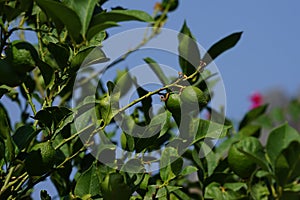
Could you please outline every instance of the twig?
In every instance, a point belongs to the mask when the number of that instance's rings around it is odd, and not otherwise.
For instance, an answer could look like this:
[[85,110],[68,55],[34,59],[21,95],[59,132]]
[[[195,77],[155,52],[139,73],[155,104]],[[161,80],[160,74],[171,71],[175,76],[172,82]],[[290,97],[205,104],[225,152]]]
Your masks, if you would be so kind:
[[34,104],[31,97],[29,92],[25,84],[26,83],[22,83],[22,86],[26,94],[27,100],[28,98],[27,102],[29,103],[34,114],[35,116],[37,112]]

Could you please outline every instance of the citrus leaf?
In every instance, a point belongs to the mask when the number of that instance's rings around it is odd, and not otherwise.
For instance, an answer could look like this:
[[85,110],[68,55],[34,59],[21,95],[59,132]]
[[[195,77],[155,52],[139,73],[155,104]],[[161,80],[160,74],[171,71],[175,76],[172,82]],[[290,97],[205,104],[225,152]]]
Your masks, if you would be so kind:
[[112,22],[133,21],[131,20],[146,22],[153,22],[153,18],[147,13],[143,11],[137,10],[113,10],[109,12],[103,12],[93,16],[91,23],[91,27],[97,24],[99,24],[111,21]]
[[13,139],[16,145],[18,146],[19,150],[21,150],[28,146],[32,140],[38,133],[40,131],[36,131],[32,126],[28,125],[25,125],[18,128],[13,136]]
[[51,53],[60,69],[64,70],[66,66],[67,66],[70,54],[69,50],[63,46],[59,44],[56,44],[52,42],[49,42],[49,44],[47,46],[48,49],[50,53]]
[[138,21],[147,22],[151,22],[154,20],[153,19],[150,15],[145,12],[137,10],[113,10],[109,12],[103,12],[98,14],[94,16],[93,17],[91,21],[90,26],[87,32],[87,39],[89,40],[95,35],[101,31],[102,31],[108,28],[118,26],[118,22],[135,20]]
[[179,63],[182,70],[182,73],[188,76],[195,72],[200,63],[200,52],[197,43],[190,30],[186,23],[185,21],[178,36],[179,44],[178,48],[179,54]]
[[78,14],[76,15],[78,15],[82,25],[81,33],[84,37],[88,29],[95,7],[98,2],[98,0],[83,0],[85,1],[79,0],[64,0],[64,1],[66,4],[68,6]]
[[275,174],[277,178],[278,182],[279,185],[284,186],[294,181],[295,178],[300,176],[299,168],[300,166],[300,143],[298,142],[293,142],[287,147],[289,148],[284,149],[277,159],[275,165]]
[[91,194],[93,196],[101,194],[100,191],[100,181],[97,174],[97,168],[93,165],[87,170],[78,178],[76,186],[75,187],[74,194],[81,197],[87,194]]
[[284,124],[276,128],[270,133],[267,141],[266,148],[267,154],[274,168],[277,159],[281,152],[289,146],[291,142],[296,141],[300,142],[300,139],[299,134],[295,129],[291,127],[287,124]]
[[56,24],[56,25],[63,24],[64,24],[72,38],[76,41],[80,41],[81,37],[80,36],[80,30],[82,29],[82,25],[80,20],[78,16],[75,11],[71,9],[62,3],[57,1],[47,0],[36,0],[36,2],[41,9],[48,15],[48,17],[52,18]]
[[44,62],[41,60],[39,60],[37,64],[38,64],[38,68],[40,69],[42,76],[44,80],[44,83],[46,87],[47,88],[51,86],[51,84],[53,84],[55,76],[54,75],[54,69],[49,65],[45,62]]
[[102,49],[96,46],[92,46],[80,51],[72,58],[71,63],[71,70],[74,74],[75,73],[82,67],[94,64],[99,63],[105,62],[109,60],[106,56]]
[[143,164],[141,160],[139,159],[131,159],[129,160],[122,166],[121,171],[124,171],[131,174],[132,173],[141,173],[145,172],[145,169]]
[[87,32],[87,36],[86,36],[89,41],[97,34],[100,32],[101,32],[109,28],[115,27],[119,26],[119,24],[113,21],[106,21],[108,22],[104,22],[102,23],[96,24],[90,27]]
[[[171,180],[177,176],[180,172],[182,167],[182,158],[179,157],[176,149],[171,147],[168,147],[163,150],[160,161],[160,176],[163,181],[167,181]],[[172,165],[173,163],[173,167]]]
[[164,197],[167,196],[167,191],[166,187],[161,187],[163,188],[159,188],[155,197],[158,198]]
[[148,57],[143,60],[150,66],[150,67],[155,73],[163,85],[167,85],[169,82],[168,78],[165,75],[158,63],[151,58]]
[[180,174],[180,175],[185,176],[193,173],[199,170],[198,169],[198,168],[194,166],[186,166],[182,171]]
[[193,143],[195,143],[205,138],[212,138],[217,139],[222,138],[226,136],[231,126],[224,125],[216,123],[211,121],[200,119],[195,119],[192,124],[194,125],[194,131],[196,134]]
[[265,113],[267,109],[267,105],[263,105],[261,106],[260,106],[251,110],[246,114],[242,120],[239,125],[239,130],[240,130],[245,126],[249,124]]
[[10,137],[10,131],[11,129],[10,124],[10,120],[7,112],[4,106],[0,103],[0,132],[1,135],[0,136],[2,139],[6,139]]
[[203,60],[207,65],[224,52],[230,49],[235,46],[240,39],[243,32],[236,32],[222,39],[209,48],[209,49],[205,55],[204,54]]
[[186,193],[179,189],[180,190],[176,190],[172,192],[172,193],[180,199],[191,199]]

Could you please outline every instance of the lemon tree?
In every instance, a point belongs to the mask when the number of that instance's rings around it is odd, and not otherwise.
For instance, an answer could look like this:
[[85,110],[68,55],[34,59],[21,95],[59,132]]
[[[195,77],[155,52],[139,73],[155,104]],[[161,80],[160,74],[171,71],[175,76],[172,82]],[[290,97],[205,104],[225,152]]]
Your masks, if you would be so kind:
[[[0,98],[5,98],[0,104],[0,199],[50,199],[56,197],[62,199],[157,199],[161,200],[170,199],[299,199],[300,186],[299,161],[300,149],[299,131],[287,124],[284,115],[293,120],[294,125],[300,121],[300,104],[298,99],[294,99],[285,109],[267,112],[267,105],[260,106],[246,113],[240,123],[226,118],[223,124],[223,115],[209,106],[214,96],[208,92],[215,83],[208,65],[224,52],[234,47],[241,38],[242,32],[233,33],[214,43],[203,56],[187,22],[184,22],[176,37],[166,37],[169,44],[177,44],[178,76],[171,76],[159,63],[153,59],[150,51],[143,49],[144,45],[162,33],[162,27],[180,7],[178,0],[163,0],[154,5],[154,11],[145,11],[129,8],[124,8],[115,3],[112,8],[108,8],[105,0],[67,1],[39,0],[6,0],[0,2]],[[107,46],[108,39],[113,39],[108,30],[113,27],[133,27],[124,22],[144,24],[148,28],[138,46],[131,46],[132,39],[115,42],[112,48]],[[148,74],[143,71],[150,67],[160,84],[142,85],[142,81],[149,79]],[[141,62],[145,62],[142,73],[136,74],[129,70]],[[39,191],[39,184],[43,181],[51,182],[56,190],[50,190],[46,187]],[[266,145],[259,143],[259,136],[268,132]],[[124,43],[132,49],[125,50],[118,46]],[[156,59],[165,59],[163,53],[155,54]],[[120,55],[114,55],[120,49],[125,51]],[[34,33],[35,37],[27,37],[29,33]],[[143,54],[143,59],[136,55]],[[127,98],[127,103],[120,101]]]

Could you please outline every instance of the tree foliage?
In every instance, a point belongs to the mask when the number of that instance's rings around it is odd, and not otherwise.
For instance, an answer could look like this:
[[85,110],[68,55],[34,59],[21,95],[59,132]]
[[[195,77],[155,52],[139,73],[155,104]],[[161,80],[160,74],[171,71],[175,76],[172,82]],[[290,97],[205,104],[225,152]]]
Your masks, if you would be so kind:
[[[241,149],[236,143],[258,136],[272,119],[266,112],[267,104],[256,108],[248,112],[235,130],[232,122],[226,118],[223,124],[221,119],[223,115],[211,108],[209,104],[214,95],[209,90],[215,83],[209,79],[214,75],[205,67],[221,54],[236,45],[243,32],[234,33],[216,42],[202,57],[196,39],[185,21],[178,35],[178,62],[182,72],[175,79],[164,72],[158,62],[146,55],[144,61],[154,71],[163,87],[152,91],[139,85],[136,78],[128,75],[128,69],[119,72],[104,84],[101,79],[93,83],[96,90],[94,96],[85,96],[85,90],[81,91],[81,98],[72,107],[76,78],[82,68],[93,64],[106,63],[110,59],[100,47],[109,38],[107,30],[128,21],[136,21],[146,24],[151,32],[136,49],[130,50],[122,57],[108,65],[107,69],[111,69],[160,33],[171,11],[175,11],[179,2],[171,0],[156,4],[153,16],[143,11],[126,9],[117,6],[110,10],[103,9],[104,0],[64,0],[60,1],[48,0],[11,0],[0,2],[1,51],[0,66],[0,96],[16,104],[21,113],[19,121],[9,114],[10,107],[0,102],[0,199],[15,199],[30,198],[35,186],[49,177],[57,190],[58,196],[64,199],[241,199],[298,199],[300,190],[299,177],[300,157],[300,140],[299,133],[286,123],[271,130],[266,144],[261,147],[260,151],[252,151],[252,145],[247,143]],[[234,145],[238,154],[248,160],[254,168],[247,176],[235,174],[234,160],[228,164],[227,152]],[[125,96],[130,88],[134,88],[138,97],[122,108],[119,104],[120,98]],[[153,98],[162,95],[162,106],[167,109],[152,112]],[[45,188],[40,191],[40,199],[52,199]],[[149,164],[155,164],[160,167],[158,171],[150,172],[146,170]],[[26,40],[25,36],[30,32],[36,33],[36,40]],[[203,118],[204,111],[217,119]],[[214,139],[221,138],[223,142],[213,145]],[[300,109],[300,104],[293,101],[294,108]],[[87,76],[81,84],[91,83]],[[89,111],[91,107],[96,108],[96,114]],[[117,121],[121,116],[122,129]],[[120,155],[118,148],[127,152]],[[154,158],[154,153],[159,154],[160,159]],[[198,180],[193,181],[191,174]],[[293,117],[299,114],[292,112]],[[99,141],[92,139],[97,136]]]

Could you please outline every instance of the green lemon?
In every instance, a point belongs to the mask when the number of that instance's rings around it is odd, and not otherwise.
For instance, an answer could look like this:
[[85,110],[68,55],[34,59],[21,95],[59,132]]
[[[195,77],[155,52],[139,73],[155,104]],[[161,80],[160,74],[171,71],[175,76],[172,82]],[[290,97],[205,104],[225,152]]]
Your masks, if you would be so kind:
[[13,69],[19,74],[23,74],[30,71],[34,69],[36,65],[36,62],[34,62],[38,59],[38,55],[37,52],[33,46],[29,43],[22,41],[16,40],[9,45],[6,51],[7,57],[10,61],[12,64]]
[[181,102],[180,95],[175,93],[170,93],[168,97],[165,102],[166,107],[172,114],[176,115],[180,115],[181,113]]
[[101,184],[101,189],[104,200],[120,200],[118,199],[126,200],[130,199],[130,197],[132,193],[130,187],[124,182],[124,178],[121,174],[117,173],[111,173],[106,176],[104,180]]
[[246,137],[231,146],[228,153],[228,162],[229,166],[236,174],[242,178],[249,178],[256,168],[256,164],[253,160],[243,153],[240,149],[254,154],[258,152],[263,150],[263,148],[260,142],[257,138],[253,137]]
[[19,85],[23,82],[25,78],[25,74],[23,75],[19,74],[15,71],[14,71],[12,66],[10,62],[6,59],[0,59],[0,85],[3,84],[8,85],[6,86],[14,87]]
[[194,86],[186,86],[188,87],[184,88],[181,94],[181,98],[182,102],[186,104],[186,105],[190,105],[192,107],[197,106],[202,107],[206,105],[207,103],[207,99],[205,93],[204,93],[198,88]]
[[56,152],[52,145],[51,141],[47,141],[47,142],[40,143],[35,145],[29,153],[25,160],[25,167],[29,175],[34,176],[40,176],[42,175],[51,169],[54,165],[55,164]]
[[163,10],[167,7],[168,4],[170,4],[169,10],[167,11],[173,11],[178,7],[179,1],[180,0],[163,0],[161,5]]

